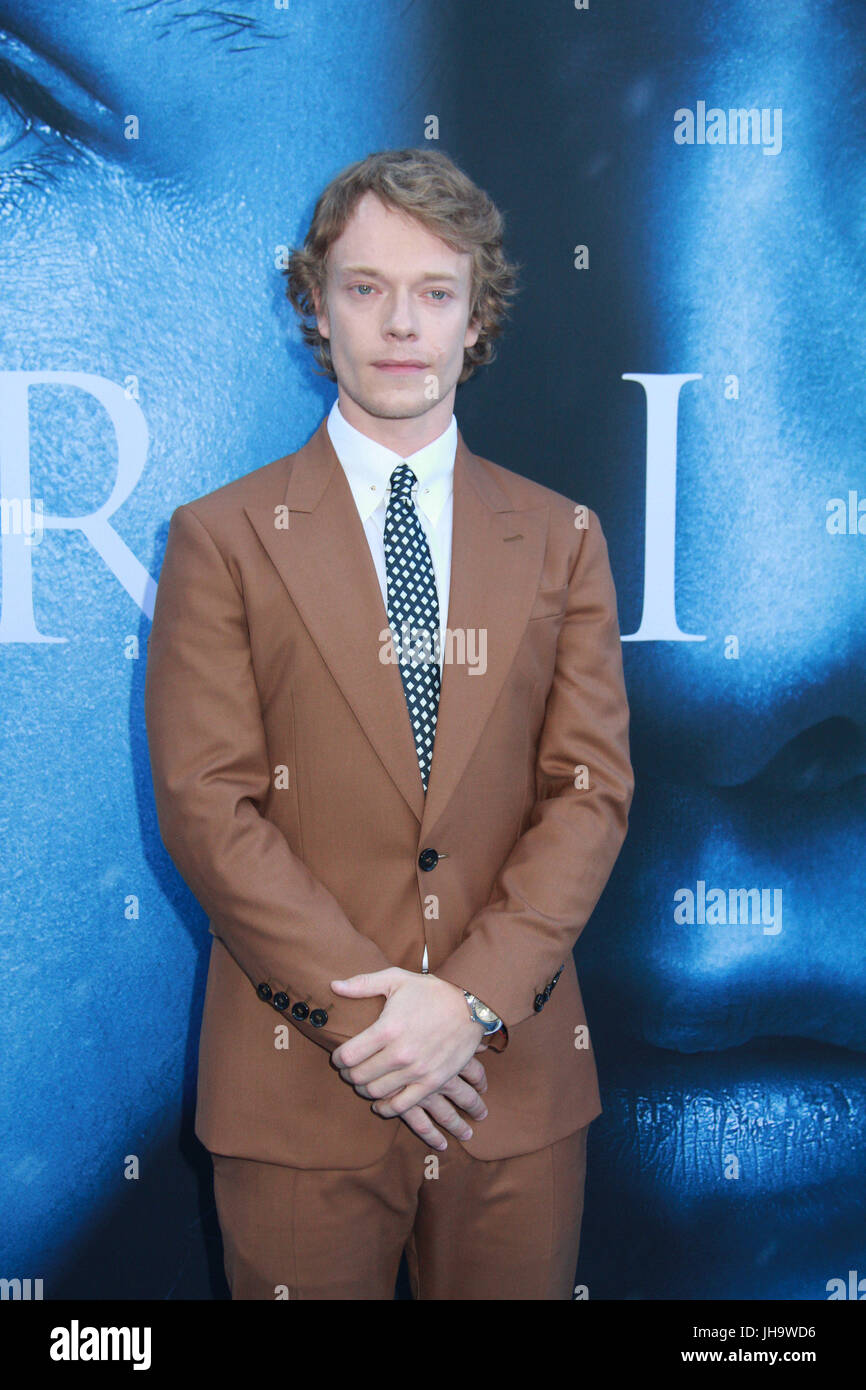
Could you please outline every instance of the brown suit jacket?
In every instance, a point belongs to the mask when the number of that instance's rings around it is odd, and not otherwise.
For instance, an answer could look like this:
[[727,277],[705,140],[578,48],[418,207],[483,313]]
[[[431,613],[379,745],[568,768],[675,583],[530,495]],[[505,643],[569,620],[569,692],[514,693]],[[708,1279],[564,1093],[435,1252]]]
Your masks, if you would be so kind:
[[487,630],[487,669],[445,660],[429,788],[424,794],[398,665],[382,660],[388,621],[363,526],[324,420],[304,447],[173,511],[156,601],[146,673],[146,722],[160,832],[170,855],[209,917],[212,944],[200,1044],[196,1133],[209,1151],[299,1167],[358,1168],[382,1158],[403,1120],[376,1116],[330,1062],[330,1051],[377,1019],[385,1000],[335,997],[329,981],[394,965],[418,972],[426,940],[430,971],[481,997],[508,1027],[481,1056],[488,1074],[488,1113],[465,1148],[485,1160],[537,1150],[589,1123],[601,1110],[593,1051],[580,1043],[585,1017],[572,950],[609,877],[626,833],[633,781],[615,591],[599,517],[551,490],[471,453],[459,432],[455,462],[449,631]]

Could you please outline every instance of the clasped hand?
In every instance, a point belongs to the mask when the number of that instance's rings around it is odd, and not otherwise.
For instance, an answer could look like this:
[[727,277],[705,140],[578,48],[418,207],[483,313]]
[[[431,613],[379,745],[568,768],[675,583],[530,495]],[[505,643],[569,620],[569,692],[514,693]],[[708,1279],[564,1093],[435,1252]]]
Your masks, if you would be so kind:
[[420,1137],[441,1150],[448,1144],[433,1119],[461,1140],[472,1137],[472,1130],[454,1106],[479,1120],[488,1114],[480,1095],[488,1088],[484,1068],[474,1053],[486,1050],[482,1026],[470,1017],[462,989],[429,973],[413,973],[396,966],[379,971],[330,982],[335,992],[347,997],[386,996],[386,1003],[376,1022],[332,1051],[331,1059],[343,1077],[361,1096],[374,1101],[373,1110],[384,1117],[399,1116]]

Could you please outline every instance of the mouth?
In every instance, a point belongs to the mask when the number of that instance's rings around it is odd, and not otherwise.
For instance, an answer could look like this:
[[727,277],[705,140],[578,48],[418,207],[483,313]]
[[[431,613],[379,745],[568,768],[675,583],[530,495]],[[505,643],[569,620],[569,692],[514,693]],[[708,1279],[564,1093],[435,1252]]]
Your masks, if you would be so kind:
[[[607,1210],[617,1212],[617,1230],[602,1233],[611,1249],[628,1251],[626,1272],[605,1260],[611,1298],[828,1298],[828,1281],[863,1268],[862,1156],[866,1142],[866,992],[861,961],[863,777],[845,779],[848,745],[832,792],[798,790],[778,760],[749,782],[725,787],[643,782],[633,818],[638,831],[626,844],[605,909],[605,928],[584,941],[579,959],[581,984],[598,1064],[604,1119],[597,1143],[596,1177]],[[775,929],[766,915],[735,913],[731,888],[755,884],[785,893]],[[727,911],[713,917],[701,909],[705,883],[724,888]],[[697,910],[675,915],[687,897]],[[800,771],[810,749],[798,746]],[[831,777],[833,765],[827,760],[819,775]]]
[[[602,1266],[596,1297],[695,1299],[828,1298],[829,1279],[847,1279],[849,1269],[862,1269],[862,1156],[866,1135],[866,1082],[863,1053],[803,1039],[764,1037],[725,1052],[682,1054],[648,1045],[634,1045],[615,1058],[600,1049],[605,1128],[596,1141],[596,1202],[619,1215],[605,1226],[597,1254]],[[611,1266],[608,1248],[619,1252]]]
[[681,1219],[685,1209],[710,1197],[717,1200],[739,1168],[753,1193],[780,1198],[826,1184],[844,1186],[853,1199],[862,1178],[862,1153],[866,1137],[866,1070],[863,1053],[802,1038],[759,1037],[739,1047],[720,1052],[683,1054],[643,1043],[607,1061],[604,1092],[609,1116],[617,1115],[618,1129],[635,1134],[646,1163],[637,1163],[634,1174],[641,1185],[651,1173],[664,1173],[664,1181],[655,1198]]
[[394,374],[410,374],[424,371],[428,368],[426,363],[415,360],[400,361],[396,360],[386,360],[372,363],[374,367],[378,370]]

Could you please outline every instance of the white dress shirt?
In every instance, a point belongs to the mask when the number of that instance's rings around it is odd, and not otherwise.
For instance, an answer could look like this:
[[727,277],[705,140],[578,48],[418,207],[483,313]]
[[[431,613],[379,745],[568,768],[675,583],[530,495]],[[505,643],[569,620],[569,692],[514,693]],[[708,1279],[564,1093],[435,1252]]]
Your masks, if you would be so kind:
[[[387,614],[387,582],[384,543],[384,531],[391,473],[402,460],[411,467],[419,481],[413,499],[430,548],[438,597],[440,638],[440,672],[443,666],[450,587],[453,505],[453,472],[457,441],[457,423],[453,412],[447,428],[436,439],[416,452],[405,457],[365,435],[346,420],[336,399],[327,418],[327,430],[352,492],[370,549]],[[429,969],[425,943],[422,971]]]

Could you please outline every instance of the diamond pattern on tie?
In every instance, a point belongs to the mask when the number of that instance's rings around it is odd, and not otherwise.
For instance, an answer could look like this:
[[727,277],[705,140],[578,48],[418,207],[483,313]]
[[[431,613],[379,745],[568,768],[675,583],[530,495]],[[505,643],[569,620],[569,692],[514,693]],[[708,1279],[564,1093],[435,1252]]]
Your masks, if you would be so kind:
[[394,468],[390,481],[391,490],[386,513],[384,536],[387,588],[387,611],[395,652],[397,656],[418,757],[423,787],[426,793],[432,759],[440,689],[440,651],[438,598],[430,549],[412,498],[412,490],[418,480],[409,465],[402,461]]

